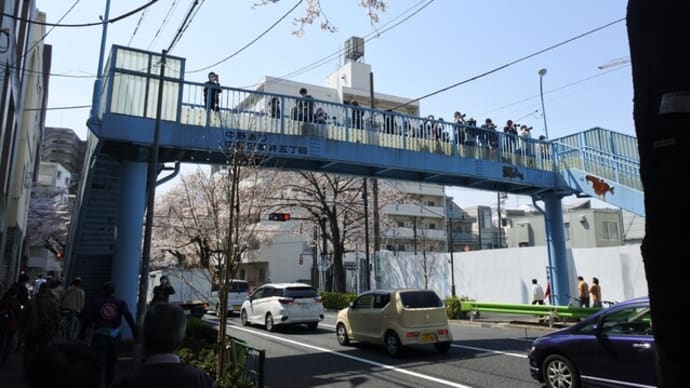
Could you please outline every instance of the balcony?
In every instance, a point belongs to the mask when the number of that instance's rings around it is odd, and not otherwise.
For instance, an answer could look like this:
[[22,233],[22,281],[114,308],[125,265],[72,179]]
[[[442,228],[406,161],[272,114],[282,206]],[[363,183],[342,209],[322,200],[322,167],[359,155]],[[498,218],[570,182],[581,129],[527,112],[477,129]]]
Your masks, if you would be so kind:
[[432,218],[437,218],[441,219],[445,218],[445,208],[438,206],[423,206],[411,204],[393,204],[384,206],[383,211],[384,214],[395,216],[421,217]]

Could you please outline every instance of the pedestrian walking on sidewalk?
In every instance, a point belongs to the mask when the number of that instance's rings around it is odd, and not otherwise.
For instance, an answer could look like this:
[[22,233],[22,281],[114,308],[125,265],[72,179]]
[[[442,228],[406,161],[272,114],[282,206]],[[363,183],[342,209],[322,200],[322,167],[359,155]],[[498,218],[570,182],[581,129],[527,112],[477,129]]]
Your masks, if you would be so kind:
[[17,327],[22,311],[22,307],[17,298],[19,291],[17,286],[13,285],[6,291],[0,300],[0,367],[4,365],[10,352],[14,350]]
[[544,305],[544,301],[545,297],[544,291],[542,287],[538,282],[537,279],[532,279],[532,300],[531,304],[536,305],[534,304]]
[[53,294],[50,288],[44,285],[40,287],[38,294],[31,299],[23,316],[23,321],[20,325],[24,333],[24,367],[26,373],[29,367],[37,353],[47,348],[52,342],[54,337],[57,333],[60,318],[58,303]]
[[593,276],[592,280],[592,284],[589,289],[589,293],[592,301],[592,307],[596,307],[601,308],[602,306],[601,292],[601,288],[599,284],[599,279]]
[[122,335],[121,331],[122,321],[122,317],[126,320],[132,331],[134,337],[138,337],[138,330],[127,304],[125,301],[115,296],[115,283],[108,281],[103,285],[103,296],[97,298],[91,303],[87,309],[85,318],[87,328],[91,327],[93,334],[91,344],[94,350],[96,350],[103,356],[105,364],[105,385],[108,387],[114,376],[114,368],[118,353]]
[[577,276],[578,284],[578,297],[579,307],[590,307],[590,299],[589,286],[582,276]]
[[182,344],[185,335],[187,319],[182,308],[177,305],[164,303],[157,303],[152,305],[145,315],[143,326],[143,340],[145,356],[143,364],[139,366],[128,374],[118,377],[109,388],[148,388],[153,387],[178,388],[213,388],[214,384],[210,376],[202,370],[181,363],[175,352]]

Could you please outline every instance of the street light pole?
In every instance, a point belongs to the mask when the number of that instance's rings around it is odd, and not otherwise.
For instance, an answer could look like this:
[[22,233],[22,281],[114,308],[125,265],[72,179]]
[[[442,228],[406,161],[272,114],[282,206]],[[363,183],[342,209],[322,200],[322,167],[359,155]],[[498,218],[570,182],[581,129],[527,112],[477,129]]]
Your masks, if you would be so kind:
[[543,76],[547,73],[547,69],[545,68],[541,68],[538,72],[538,73],[540,77],[540,97],[541,101],[542,113],[544,124],[544,131],[546,139],[547,141],[549,138],[547,124],[547,122],[544,105],[543,90]]
[[456,296],[455,282],[454,275],[454,262],[453,251],[452,236],[452,232],[451,223],[452,219],[448,216],[448,246],[450,255],[451,275],[451,296],[454,297]]

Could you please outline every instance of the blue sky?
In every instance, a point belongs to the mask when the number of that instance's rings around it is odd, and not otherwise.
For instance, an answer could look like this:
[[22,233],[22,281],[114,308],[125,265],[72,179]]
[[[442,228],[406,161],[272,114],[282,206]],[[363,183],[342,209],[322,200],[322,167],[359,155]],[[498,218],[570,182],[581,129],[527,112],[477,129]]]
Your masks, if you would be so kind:
[[[632,108],[632,80],[630,64],[598,68],[629,55],[625,20],[627,0],[531,1],[499,0],[466,1],[462,0],[388,0],[389,7],[376,26],[372,26],[364,8],[358,6],[360,0],[321,0],[322,11],[339,30],[334,33],[322,31],[317,23],[306,27],[304,35],[295,37],[293,19],[304,14],[305,1],[264,36],[239,53],[235,53],[260,35],[297,4],[298,0],[282,0],[277,3],[255,7],[256,0],[205,0],[170,54],[187,58],[186,79],[203,82],[209,70],[217,71],[222,85],[248,88],[266,75],[289,78],[301,82],[319,84],[342,63],[342,55],[335,55],[350,36],[366,38],[364,61],[372,66],[376,90],[387,94],[417,98],[458,83],[462,85],[421,100],[421,114],[451,119],[454,111],[458,110],[481,121],[488,117],[501,126],[509,119],[534,127],[533,136],[542,135],[544,127],[539,94],[539,68],[548,69],[543,79],[544,101],[549,135],[552,139],[598,126],[634,136]],[[97,70],[102,29],[98,27],[55,27],[45,39],[54,47],[48,105],[54,107],[90,105],[94,78]],[[159,0],[141,17],[141,12],[108,26],[107,46],[118,44],[159,52],[169,46],[192,2],[179,0]],[[105,0],[37,0],[37,7],[47,14],[48,22],[55,23],[74,5],[61,24],[97,22],[105,10]],[[84,140],[89,108],[49,110],[45,125],[73,128]],[[448,192],[461,207],[496,204],[496,194],[449,187]],[[144,4],[147,0],[112,0],[110,18],[124,14]],[[608,27],[509,66],[506,65],[610,23]],[[510,197],[506,203],[511,208],[530,201],[526,197]],[[471,79],[497,68],[501,69],[483,77]],[[83,77],[61,77],[57,74]]]

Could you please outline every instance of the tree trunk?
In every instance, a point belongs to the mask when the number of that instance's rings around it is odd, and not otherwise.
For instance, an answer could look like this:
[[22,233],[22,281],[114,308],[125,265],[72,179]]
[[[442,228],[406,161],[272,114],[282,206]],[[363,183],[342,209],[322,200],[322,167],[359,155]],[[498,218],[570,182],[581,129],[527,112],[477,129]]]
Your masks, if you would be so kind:
[[688,202],[682,183],[685,168],[688,164],[686,152],[690,135],[690,107],[685,103],[684,112],[658,114],[664,93],[680,91],[690,92],[690,71],[687,48],[690,44],[690,34],[685,26],[690,12],[690,3],[686,1],[669,1],[629,0],[628,5],[627,21],[631,56],[634,92],[634,117],[640,157],[640,172],[645,194],[646,232],[641,248],[648,285],[656,346],[658,385],[662,387],[679,387],[686,386],[683,360],[685,351],[683,342],[677,337],[685,331],[684,322],[679,316],[682,307],[678,305],[678,298],[684,295],[687,273],[677,267],[687,259],[687,253],[683,243],[686,233],[678,216],[687,214]]
[[346,292],[346,286],[345,273],[343,263],[344,247],[343,249],[342,244],[338,244],[334,249],[333,261],[334,269],[333,273],[334,275],[334,284],[336,292]]

